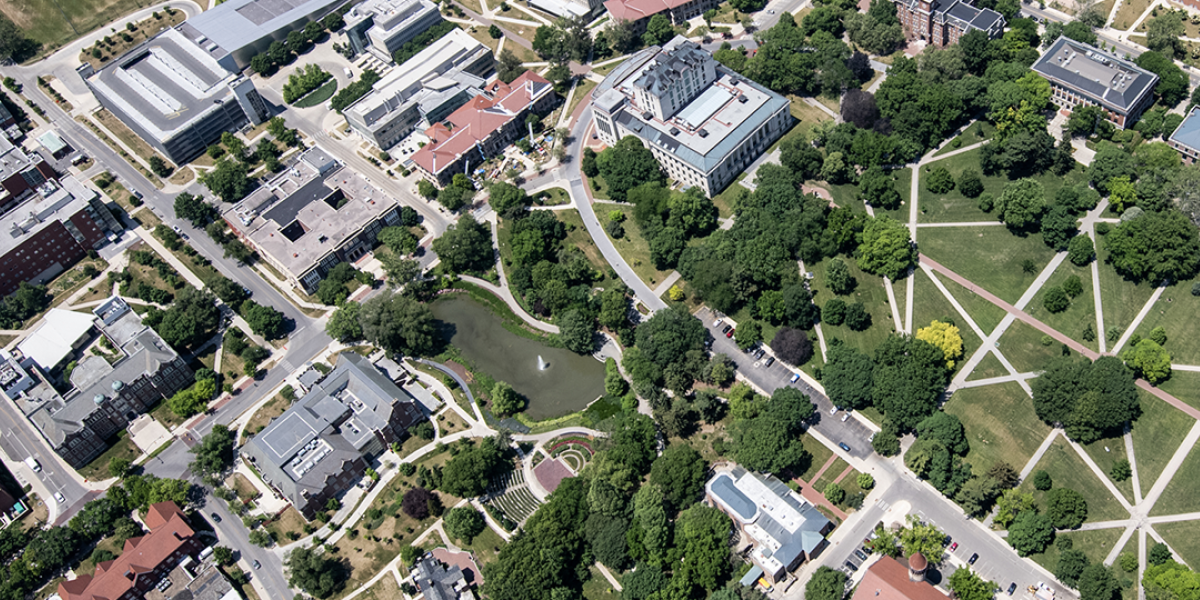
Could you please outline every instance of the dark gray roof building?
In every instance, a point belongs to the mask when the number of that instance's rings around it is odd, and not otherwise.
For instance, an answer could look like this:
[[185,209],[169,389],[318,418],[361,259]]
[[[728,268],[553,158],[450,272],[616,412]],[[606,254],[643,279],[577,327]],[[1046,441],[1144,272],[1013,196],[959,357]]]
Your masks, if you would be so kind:
[[393,442],[404,438],[409,427],[423,418],[423,413],[413,399],[366,359],[352,352],[342,353],[337,366],[328,376],[254,437],[242,451],[259,470],[264,480],[292,502],[308,519],[330,499],[362,477],[366,467],[366,460],[383,452]]
[[1153,90],[1159,80],[1158,76],[1112,54],[1062,36],[1030,68],[1050,81],[1053,91],[1051,99],[1056,105],[1069,110],[1079,104],[1100,106],[1117,126],[1124,128],[1132,124],[1153,102]]
[[462,569],[458,565],[446,566],[431,553],[427,553],[419,559],[412,569],[412,577],[426,600],[474,600],[475,596],[465,579]]
[[1190,164],[1200,157],[1200,107],[1194,107],[1168,139],[1168,143],[1180,153],[1186,163]]

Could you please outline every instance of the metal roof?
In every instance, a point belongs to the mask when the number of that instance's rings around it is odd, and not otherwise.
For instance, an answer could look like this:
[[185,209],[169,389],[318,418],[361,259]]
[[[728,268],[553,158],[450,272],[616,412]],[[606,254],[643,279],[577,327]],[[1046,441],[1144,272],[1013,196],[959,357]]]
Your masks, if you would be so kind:
[[1126,113],[1140,103],[1145,96],[1151,92],[1158,81],[1158,76],[1112,54],[1062,36],[1030,68],[1050,80],[1075,91],[1102,105],[1121,113]]
[[1184,146],[1194,151],[1200,151],[1200,106],[1194,107],[1181,123],[1177,129],[1170,135],[1169,142]]

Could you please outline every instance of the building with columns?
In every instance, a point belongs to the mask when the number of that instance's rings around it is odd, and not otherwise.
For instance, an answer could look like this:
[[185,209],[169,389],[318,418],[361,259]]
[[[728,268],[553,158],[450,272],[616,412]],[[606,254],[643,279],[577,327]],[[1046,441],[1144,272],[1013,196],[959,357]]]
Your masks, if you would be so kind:
[[1153,90],[1159,79],[1157,75],[1141,68],[1133,63],[1089,45],[1062,36],[1030,67],[1050,82],[1052,90],[1051,102],[1068,112],[1079,104],[1099,106],[1114,125],[1123,129],[1131,126],[1154,101]]

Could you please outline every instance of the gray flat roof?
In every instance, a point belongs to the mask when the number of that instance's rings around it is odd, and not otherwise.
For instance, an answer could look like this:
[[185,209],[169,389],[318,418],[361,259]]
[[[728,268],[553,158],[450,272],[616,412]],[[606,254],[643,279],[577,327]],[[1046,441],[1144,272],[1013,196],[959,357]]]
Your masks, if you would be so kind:
[[1126,112],[1135,106],[1152,91],[1159,78],[1154,74],[1144,70],[1136,65],[1089,45],[1061,36],[1031,68],[1046,78],[1078,91],[1102,104],[1119,112]]
[[753,501],[737,488],[736,484],[729,474],[721,473],[711,484],[711,489],[714,495],[724,504],[739,515],[744,520],[748,521],[752,519],[757,510]]
[[72,216],[84,208],[90,200],[97,196],[96,192],[84,186],[72,176],[65,175],[56,182],[48,180],[22,203],[0,217],[0,256],[4,255],[20,246],[47,227]]
[[95,73],[88,79],[95,91],[161,140],[170,137],[174,131],[186,126],[198,117],[211,111],[222,109],[219,103],[233,93],[227,84],[238,76],[226,70],[209,54],[177,29],[168,29]]
[[1174,142],[1187,147],[1195,151],[1200,151],[1200,107],[1193,107],[1191,111],[1185,118],[1174,132],[1169,137],[1169,142]]
[[289,27],[296,21],[307,15],[332,8],[345,0],[228,0],[213,8],[189,19],[188,24],[195,30],[230,53],[270,35],[282,28]]

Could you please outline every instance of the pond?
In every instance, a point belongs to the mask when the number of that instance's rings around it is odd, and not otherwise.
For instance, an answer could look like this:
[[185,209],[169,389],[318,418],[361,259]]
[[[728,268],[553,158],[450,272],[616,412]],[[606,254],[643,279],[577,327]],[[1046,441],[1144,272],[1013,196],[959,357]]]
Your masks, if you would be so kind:
[[[463,294],[456,294],[431,304],[432,313],[440,321],[449,341],[478,369],[497,379],[508,383],[530,401],[523,414],[534,420],[543,420],[579,411],[604,393],[604,364],[590,356],[581,356],[563,348],[555,348],[538,341],[517,335],[505,329],[500,318],[488,308]],[[544,362],[545,368],[539,370],[539,361]]]

